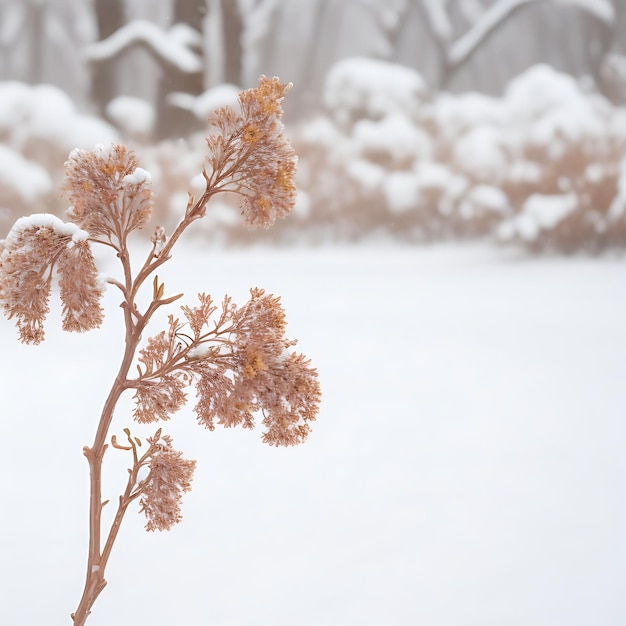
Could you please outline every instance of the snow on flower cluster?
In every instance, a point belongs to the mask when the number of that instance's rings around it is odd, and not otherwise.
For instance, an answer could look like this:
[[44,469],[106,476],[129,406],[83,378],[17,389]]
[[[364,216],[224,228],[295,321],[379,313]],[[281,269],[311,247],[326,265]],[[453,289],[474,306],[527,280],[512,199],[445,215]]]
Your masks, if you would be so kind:
[[63,306],[63,330],[80,332],[99,327],[104,319],[100,303],[104,287],[97,270],[89,241],[99,241],[120,250],[129,232],[143,226],[150,216],[153,204],[149,173],[138,167],[135,155],[123,145],[112,144],[108,147],[99,144],[93,151],[74,149],[67,160],[65,188],[73,204],[66,212],[73,222],[65,223],[53,214],[35,214],[18,219],[4,240],[0,241],[0,306],[9,319],[16,318],[21,341],[38,345],[44,338],[43,324],[49,311],[48,304],[54,277],[58,274],[61,301]]
[[64,186],[72,203],[67,215],[93,236],[109,243],[120,242],[131,231],[142,227],[151,216],[153,203],[150,174],[144,169],[137,167],[137,159],[134,153],[123,144],[111,144],[108,148],[99,143],[94,150],[73,149],[66,163],[66,180]]
[[317,228],[356,239],[381,230],[414,240],[492,234],[504,241],[519,241],[535,249],[554,248],[567,250],[587,246],[597,247],[626,244],[626,110],[613,106],[599,94],[586,91],[578,81],[545,65],[536,65],[511,81],[501,98],[477,94],[428,94],[418,73],[378,61],[352,59],[339,62],[327,76],[325,100],[328,112],[300,126],[295,141],[301,160],[299,184],[312,203],[310,214]]
[[9,319],[16,317],[21,340],[26,343],[39,344],[44,338],[43,324],[49,311],[48,305],[54,274],[59,273],[60,298],[63,304],[63,330],[81,332],[101,326],[103,315],[100,302],[103,290],[88,241],[88,233],[69,223],[64,223],[58,218],[50,214],[35,214],[28,217],[20,218],[0,245],[0,306]]

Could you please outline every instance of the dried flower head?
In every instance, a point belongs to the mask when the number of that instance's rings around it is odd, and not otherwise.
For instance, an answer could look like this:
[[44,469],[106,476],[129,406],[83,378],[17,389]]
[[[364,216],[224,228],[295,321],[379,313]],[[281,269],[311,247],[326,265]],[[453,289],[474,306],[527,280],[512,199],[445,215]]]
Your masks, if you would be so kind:
[[43,323],[49,311],[48,304],[53,276],[56,270],[60,275],[60,295],[63,306],[63,329],[70,331],[86,331],[100,326],[104,317],[100,305],[103,287],[99,280],[88,240],[88,233],[49,214],[36,214],[17,220],[0,248],[0,304],[9,319],[16,317],[21,340],[25,343],[38,344],[44,339]]
[[233,386],[232,379],[229,375],[228,365],[223,363],[212,363],[209,359],[194,365],[194,371],[197,377],[196,390],[198,401],[194,409],[199,423],[209,430],[214,430],[216,422],[226,427],[233,427],[241,424],[245,427],[250,428],[254,427],[254,422],[250,407],[244,407],[233,402]]
[[270,445],[283,446],[295,445],[304,442],[310,431],[309,422],[316,419],[321,399],[321,391],[316,370],[311,367],[310,362],[302,354],[286,353],[284,357],[275,361],[271,369],[261,375],[259,395],[263,413],[263,424],[266,428],[262,436],[263,442]]
[[295,177],[297,158],[293,149],[284,135],[284,126],[282,122],[282,101],[292,84],[282,84],[277,77],[271,79],[261,76],[257,87],[242,92],[239,96],[241,114],[228,107],[219,108],[208,120],[216,127],[216,133],[207,139],[211,154],[209,161],[212,168],[212,180],[223,188],[240,193],[240,205],[246,226],[268,228],[279,218],[284,217],[290,213],[295,203],[296,193]]
[[66,180],[64,186],[73,205],[68,211],[68,216],[82,228],[88,231],[92,237],[99,238],[112,242],[121,242],[132,230],[142,227],[148,220],[152,212],[153,200],[150,184],[151,180],[149,173],[137,166],[137,160],[133,152],[123,145],[112,144],[108,149],[100,145],[91,151],[74,149],[65,164],[66,170]]
[[96,279],[98,273],[89,244],[85,241],[77,241],[73,246],[68,245],[58,260],[60,296],[63,306],[63,313],[62,328],[67,331],[80,332],[101,326],[102,321],[102,311],[99,303],[102,295],[103,288],[101,282]]
[[140,485],[142,496],[140,502],[140,511],[144,513],[148,521],[145,527],[147,531],[162,530],[169,530],[182,519],[180,508],[183,493],[191,490],[191,482],[196,464],[196,460],[187,460],[182,458],[182,453],[173,449],[171,438],[157,431],[154,437],[148,438],[148,442],[154,450],[150,458],[148,476]]
[[182,326],[177,319],[169,315],[169,331],[162,331],[155,336],[148,339],[146,347],[140,350],[138,359],[143,368],[138,366],[139,378],[131,384],[136,391],[133,399],[137,405],[132,415],[139,423],[149,423],[160,419],[167,420],[186,403],[186,396],[184,389],[190,384],[190,377],[188,373],[171,367],[171,359],[176,357],[183,345],[176,335]]
[[321,393],[316,371],[304,357],[288,350],[295,342],[285,338],[286,320],[280,299],[259,289],[251,289],[251,299],[242,307],[232,312],[229,344],[217,355],[213,353],[191,366],[197,378],[196,387],[198,402],[194,408],[199,422],[211,430],[216,422],[226,427],[242,426],[246,428],[254,427],[254,413],[261,412],[266,429],[262,440],[271,445],[293,445],[303,442],[310,431],[308,423],[316,418],[321,398]]
[[186,398],[184,390],[188,383],[182,376],[165,375],[155,380],[148,380],[137,383],[136,392],[132,399],[137,403],[133,415],[134,419],[140,423],[150,423],[160,419],[167,420],[185,404]]

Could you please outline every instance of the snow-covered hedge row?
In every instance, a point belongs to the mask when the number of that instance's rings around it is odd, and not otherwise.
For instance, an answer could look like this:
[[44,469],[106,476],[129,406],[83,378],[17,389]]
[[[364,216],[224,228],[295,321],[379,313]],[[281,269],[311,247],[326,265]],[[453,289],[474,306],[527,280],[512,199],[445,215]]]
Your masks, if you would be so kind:
[[[577,250],[626,245],[626,110],[587,90],[571,77],[544,65],[535,66],[513,80],[499,99],[475,93],[461,95],[431,94],[420,75],[408,68],[366,59],[347,59],[330,71],[325,85],[325,113],[288,129],[299,155],[299,198],[295,214],[266,236],[285,241],[354,240],[388,236],[414,241],[489,235],[502,242],[519,242],[533,249]],[[0,229],[6,231],[14,219],[24,213],[46,210],[61,213],[66,207],[58,191],[67,154],[75,147],[86,147],[122,138],[129,141],[152,176],[161,223],[168,225],[178,219],[199,176],[207,152],[203,133],[176,141],[148,144],[136,130],[137,107],[118,102],[114,118],[117,129],[95,117],[79,114],[65,94],[52,86],[29,86],[19,83],[0,83]],[[203,222],[204,229],[220,239],[242,238],[234,206],[214,206]]]
[[626,109],[615,107],[598,94],[588,92],[574,79],[542,64],[531,68],[513,80],[501,98],[471,93],[462,95],[430,94],[420,75],[406,68],[366,59],[348,59],[336,65],[327,77],[325,99],[328,113],[304,124],[297,134],[297,150],[301,157],[300,185],[310,199],[310,215],[317,228],[349,238],[359,238],[387,230],[402,238],[415,240],[492,234],[502,241],[518,241],[535,249],[574,249],[626,244]]

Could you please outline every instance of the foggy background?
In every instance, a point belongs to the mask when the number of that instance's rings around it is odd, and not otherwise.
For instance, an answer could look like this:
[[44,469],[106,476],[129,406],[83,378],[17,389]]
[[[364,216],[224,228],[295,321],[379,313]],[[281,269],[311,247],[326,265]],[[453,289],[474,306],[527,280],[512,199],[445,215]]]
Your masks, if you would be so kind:
[[[626,4],[617,0],[213,0],[1,0],[0,5],[0,121],[0,228],[5,229],[34,202],[60,215],[66,207],[57,191],[68,150],[118,139],[130,143],[155,178],[159,217],[167,226],[176,221],[205,156],[206,117],[216,106],[235,103],[237,90],[253,86],[261,73],[295,84],[285,103],[287,128],[300,157],[299,202],[294,216],[261,238],[284,242],[358,241],[384,239],[418,241],[482,237],[521,244],[532,250],[590,251],[623,246],[626,239],[626,178],[622,161],[626,136]],[[230,209],[214,209],[203,234],[224,241],[249,241]],[[24,172],[29,172],[30,185],[19,184]]]

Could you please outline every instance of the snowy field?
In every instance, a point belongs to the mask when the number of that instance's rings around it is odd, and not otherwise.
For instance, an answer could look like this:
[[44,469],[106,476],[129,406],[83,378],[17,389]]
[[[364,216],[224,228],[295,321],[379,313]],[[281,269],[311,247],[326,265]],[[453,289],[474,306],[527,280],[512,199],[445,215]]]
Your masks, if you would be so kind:
[[[619,626],[626,623],[626,422],[626,267],[622,259],[530,258],[514,251],[474,245],[409,248],[374,247],[299,251],[248,251],[176,256],[163,273],[169,292],[207,290],[217,297],[228,291],[240,303],[252,285],[283,295],[290,331],[319,369],[324,396],[321,414],[305,446],[278,450],[261,445],[258,431],[204,431],[195,425],[190,406],[164,427],[187,457],[199,459],[193,491],[184,497],[184,521],[169,534],[145,534],[143,517],[129,510],[107,573],[109,584],[96,604],[89,626]],[[103,329],[79,337],[60,333],[57,308],[49,321],[47,342],[36,348],[20,345],[11,322],[1,321],[0,433],[3,516],[0,525],[0,625],[68,626],[83,586],[86,549],[87,466],[80,449],[91,443],[99,410],[121,355],[117,293],[107,293],[108,316]],[[106,493],[114,499],[125,477],[124,452],[109,450]],[[119,413],[113,427],[118,436],[130,420]],[[134,434],[151,433],[134,425]]]

